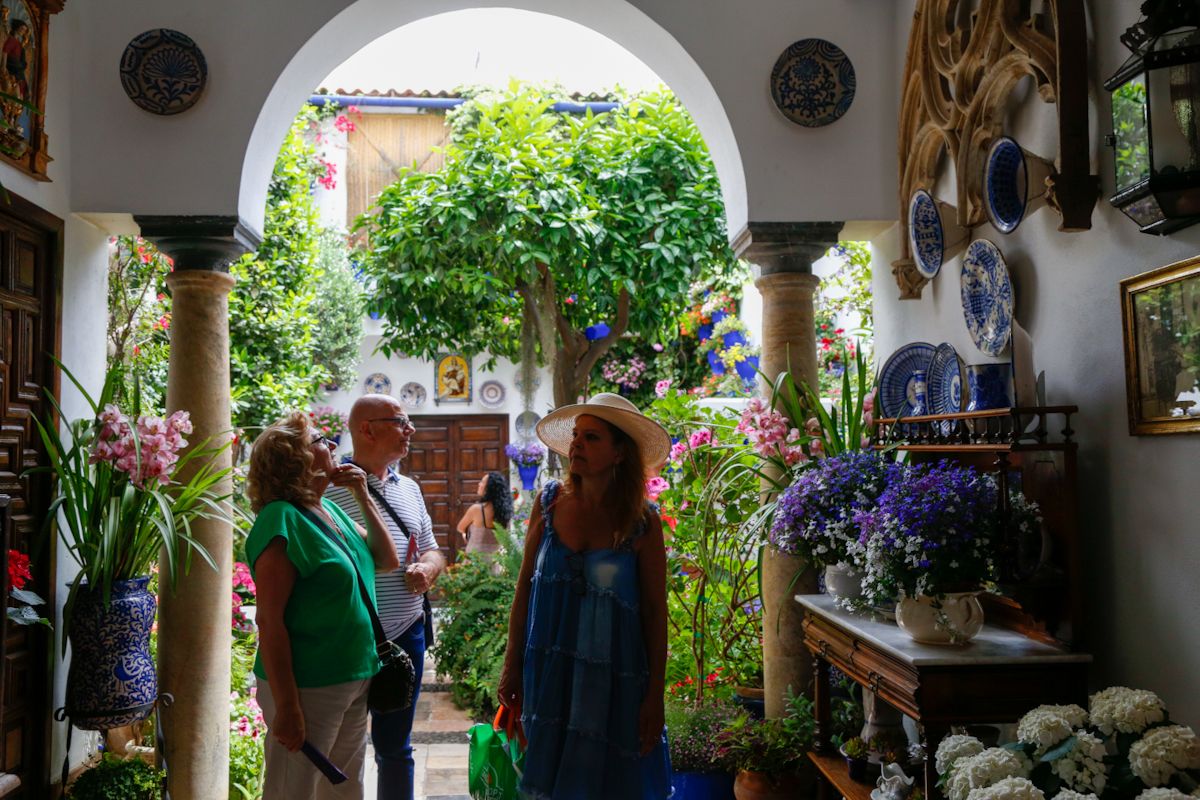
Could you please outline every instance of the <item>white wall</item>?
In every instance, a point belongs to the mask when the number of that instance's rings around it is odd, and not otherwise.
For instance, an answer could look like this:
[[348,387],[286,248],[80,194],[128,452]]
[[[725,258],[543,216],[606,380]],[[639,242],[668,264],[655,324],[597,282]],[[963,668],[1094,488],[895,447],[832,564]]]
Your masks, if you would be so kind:
[[[1095,40],[1092,55],[1092,115],[1101,122],[1092,139],[1094,170],[1103,176],[1104,188],[1088,233],[1059,233],[1056,213],[1044,208],[1022,222],[1016,232],[1006,237],[985,224],[972,233],[994,241],[1005,255],[1016,290],[1016,317],[1033,337],[1036,369],[1045,370],[1049,403],[1079,405],[1080,413],[1072,419],[1079,445],[1081,534],[1084,540],[1088,645],[1097,658],[1092,674],[1093,689],[1116,683],[1151,689],[1162,695],[1176,720],[1200,724],[1200,694],[1194,690],[1200,669],[1200,593],[1200,494],[1193,487],[1200,450],[1200,436],[1133,437],[1128,434],[1118,280],[1200,253],[1200,226],[1163,238],[1144,235],[1106,201],[1113,191],[1112,154],[1099,140],[1108,130],[1109,96],[1098,86],[1128,55],[1117,38],[1139,16],[1137,0],[1091,3]],[[901,301],[887,265],[900,254],[896,229],[876,240],[875,292],[878,354],[882,358],[907,341],[950,342],[969,363],[988,360],[971,343],[962,320],[959,285],[960,257],[946,264],[919,301]],[[1039,101],[1012,114],[1006,130],[1029,149],[1043,155],[1054,156],[1053,115]],[[897,12],[897,37],[905,41],[913,2],[906,0]],[[937,195],[954,202],[944,181]],[[897,52],[897,75],[903,64],[903,44]]]

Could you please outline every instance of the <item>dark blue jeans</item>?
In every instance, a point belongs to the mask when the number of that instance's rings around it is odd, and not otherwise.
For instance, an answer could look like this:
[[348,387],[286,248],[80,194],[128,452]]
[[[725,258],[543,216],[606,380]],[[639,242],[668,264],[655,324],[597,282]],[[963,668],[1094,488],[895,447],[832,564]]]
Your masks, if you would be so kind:
[[385,714],[371,713],[371,734],[378,771],[377,800],[413,800],[414,764],[411,735],[416,705],[420,692],[425,652],[424,621],[419,619],[393,641],[408,654],[415,668],[415,684],[412,704],[409,708]]

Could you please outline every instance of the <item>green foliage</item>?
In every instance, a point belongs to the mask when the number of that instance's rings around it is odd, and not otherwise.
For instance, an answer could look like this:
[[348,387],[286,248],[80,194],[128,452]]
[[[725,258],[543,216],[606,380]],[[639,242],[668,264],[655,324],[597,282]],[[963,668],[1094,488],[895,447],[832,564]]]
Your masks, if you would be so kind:
[[330,374],[332,384],[347,387],[355,383],[363,333],[362,319],[365,312],[365,299],[362,285],[355,279],[345,238],[333,231],[321,230],[317,237],[317,252],[315,267],[317,276],[316,297],[312,312],[317,336],[315,343],[314,362]]
[[816,420],[816,429],[810,432],[816,439],[808,445],[811,452],[814,444],[819,443],[821,452],[827,456],[868,449],[870,445],[874,390],[863,353],[860,346],[854,354],[853,369],[847,368],[841,372],[841,387],[831,408],[827,410],[816,392],[803,381],[797,381],[790,372],[781,373],[774,382],[772,406],[780,410],[792,420]]
[[438,582],[443,594],[443,622],[438,626],[437,639],[432,651],[440,672],[453,678],[452,699],[478,719],[491,719],[497,709],[495,698],[508,637],[508,623],[521,561],[521,541],[499,525],[494,527],[503,551],[494,558],[464,553],[458,562],[447,570]]
[[798,695],[788,688],[786,713],[780,718],[757,720],[744,713],[727,726],[717,736],[719,755],[738,769],[780,775],[797,770],[808,761],[807,752],[812,746],[815,735],[815,720],[812,708],[812,701],[802,694]]
[[[111,239],[108,273],[108,368],[120,366],[127,377],[124,386],[140,385],[142,407],[160,413],[165,407],[171,316],[171,303],[166,279],[173,267],[171,260],[141,237],[122,236]],[[122,396],[118,399],[125,403],[132,398]]]
[[110,754],[105,754],[100,762],[78,776],[67,792],[67,800],[158,800],[162,797],[161,784],[165,773],[138,759],[125,760]]
[[665,721],[668,732],[667,736],[672,769],[677,772],[711,772],[728,771],[733,768],[718,754],[719,746],[713,734],[729,725],[742,713],[731,702],[710,698],[698,703],[693,700],[668,695],[664,705]]
[[[712,162],[696,126],[672,95],[666,92],[633,98],[607,114],[572,115],[551,109],[562,94],[514,83],[505,91],[479,93],[448,116],[452,132],[442,169],[429,174],[410,168],[380,195],[377,212],[358,220],[370,243],[363,267],[379,288],[374,303],[384,316],[383,351],[430,357],[447,349],[476,352],[485,346],[489,356],[518,357],[521,319],[535,326],[543,360],[554,365],[556,400],[573,400],[599,358],[627,331],[654,342],[672,321],[692,279],[715,264],[733,264],[727,243],[720,189]],[[600,321],[610,324],[611,335],[588,343],[580,331]]]
[[1133,185],[1149,177],[1151,172],[1147,116],[1147,89],[1144,77],[1137,77],[1117,88],[1112,94],[1112,115],[1114,124],[1116,185],[1119,190]]

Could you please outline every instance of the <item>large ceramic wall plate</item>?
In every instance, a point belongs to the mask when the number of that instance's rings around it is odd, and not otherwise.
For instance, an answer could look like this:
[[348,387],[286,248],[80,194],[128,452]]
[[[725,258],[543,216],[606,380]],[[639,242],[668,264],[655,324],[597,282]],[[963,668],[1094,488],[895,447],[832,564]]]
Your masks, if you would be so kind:
[[120,60],[120,76],[123,89],[132,101],[142,109],[157,115],[172,115],[187,110],[198,101],[205,87],[207,76],[207,66],[203,54],[191,38],[175,30],[161,28],[146,31],[134,38],[126,47]]
[[479,399],[481,404],[485,407],[493,409],[498,408],[503,405],[505,401],[506,393],[504,386],[497,380],[488,380],[481,384],[479,391]]
[[930,364],[927,375],[930,410],[932,414],[959,413],[962,409],[963,379],[964,363],[950,344],[942,343],[936,349]]
[[408,408],[413,409],[418,408],[425,403],[427,396],[427,392],[424,386],[417,382],[410,382],[404,384],[401,388],[399,395],[399,399],[402,404]]
[[535,436],[536,430],[536,426],[541,418],[536,412],[530,411],[525,411],[516,417],[515,422],[515,427],[518,434],[522,439],[529,439]]
[[1023,218],[1026,210],[1028,187],[1028,177],[1024,155],[1019,145],[1010,137],[999,137],[993,142],[987,158],[985,170],[985,205],[987,214],[994,227],[1002,233],[1010,233],[1015,230]]
[[1008,347],[1011,335],[1013,292],[1006,264],[1000,251],[993,243],[985,239],[977,239],[969,245],[963,259],[961,277],[961,299],[967,329],[973,341],[982,352],[991,356],[1000,356]]
[[934,345],[924,342],[914,342],[901,347],[890,356],[880,372],[878,381],[880,410],[883,418],[893,418],[912,415],[913,406],[911,400],[914,395],[912,385],[915,371],[923,371],[927,373],[935,351]]
[[807,127],[819,127],[831,124],[845,114],[853,101],[856,89],[856,75],[851,61],[837,45],[822,39],[811,38],[795,42],[784,51],[777,60],[771,73],[771,93],[776,106],[792,122]]
[[364,382],[364,394],[381,394],[390,395],[392,387],[391,380],[384,374],[379,372],[368,375]]
[[922,189],[914,192],[910,200],[908,224],[910,247],[917,270],[924,278],[933,279],[942,267],[945,247],[944,233],[936,201],[928,191]]

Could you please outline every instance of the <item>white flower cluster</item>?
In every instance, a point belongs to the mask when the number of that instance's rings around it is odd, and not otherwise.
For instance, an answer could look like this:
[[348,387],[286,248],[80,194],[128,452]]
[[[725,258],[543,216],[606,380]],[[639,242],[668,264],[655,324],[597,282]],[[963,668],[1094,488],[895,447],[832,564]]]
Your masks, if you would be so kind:
[[996,747],[986,749],[975,755],[959,758],[953,765],[947,785],[949,800],[967,800],[972,790],[991,786],[1001,780],[1012,777],[1029,778],[1028,759],[1022,759],[1017,753],[1001,748]]
[[1026,778],[1018,777],[1010,777],[1001,780],[989,786],[973,789],[969,794],[967,800],[1045,800],[1044,793]]
[[1104,760],[1106,753],[1105,743],[1096,735],[1083,731],[1075,732],[1076,744],[1066,755],[1052,762],[1051,766],[1054,773],[1061,778],[1067,787],[1082,793],[1102,794],[1106,785],[1108,777],[1108,767]]
[[1177,771],[1200,768],[1200,743],[1191,727],[1172,725],[1153,728],[1129,748],[1129,762],[1133,773],[1149,787],[1159,787],[1167,784]]
[[1072,735],[1073,727],[1069,719],[1054,706],[1040,706],[1028,712],[1019,720],[1017,731],[1018,739],[1022,742],[1034,745],[1039,755],[1051,749]]
[[1084,794],[1068,789],[1062,789],[1054,796],[1053,800],[1099,800],[1097,794]]
[[1089,718],[1088,713],[1084,708],[1074,704],[1069,704],[1065,705],[1044,705],[1039,707],[1058,714],[1067,720],[1070,725],[1074,728],[1079,728],[1085,726],[1088,722]]
[[1152,692],[1145,690],[1137,690],[1116,686],[1104,690],[1092,696],[1090,704],[1091,721],[1103,734],[1110,735],[1117,731],[1124,733],[1139,733],[1152,724],[1163,721],[1166,717],[1166,710],[1163,701]]
[[943,738],[937,749],[935,759],[936,770],[939,775],[946,775],[957,760],[961,758],[977,755],[983,751],[984,747],[981,741],[975,737],[967,735],[951,735]]
[[1195,795],[1190,796],[1179,790],[1173,788],[1159,787],[1146,789],[1137,796],[1136,800],[1191,800]]

